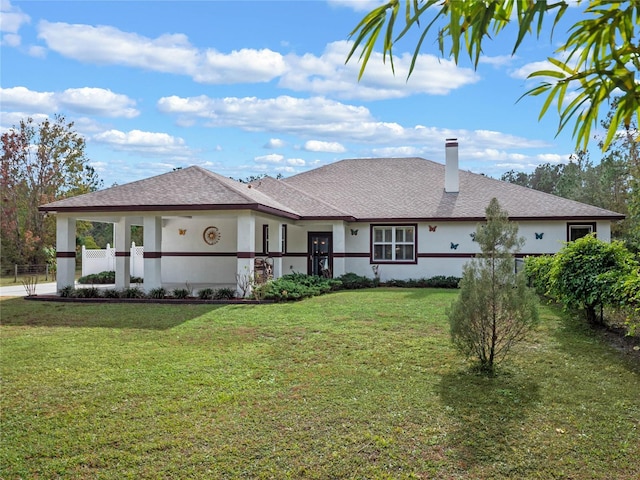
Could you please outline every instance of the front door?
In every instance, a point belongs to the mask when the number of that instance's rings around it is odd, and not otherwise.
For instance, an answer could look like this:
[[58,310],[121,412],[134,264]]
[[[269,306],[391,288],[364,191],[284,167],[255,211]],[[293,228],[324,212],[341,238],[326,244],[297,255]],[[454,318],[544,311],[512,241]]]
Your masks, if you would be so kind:
[[308,232],[308,274],[330,278],[332,277],[332,232]]

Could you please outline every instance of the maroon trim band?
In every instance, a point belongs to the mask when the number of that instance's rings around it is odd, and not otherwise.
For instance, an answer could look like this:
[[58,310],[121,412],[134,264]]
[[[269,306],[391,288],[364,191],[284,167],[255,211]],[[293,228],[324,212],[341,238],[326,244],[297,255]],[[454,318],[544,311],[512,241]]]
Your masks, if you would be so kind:
[[129,257],[131,256],[130,251],[120,252],[116,251],[115,253],[115,257]]
[[233,252],[162,252],[161,255],[163,257],[235,257],[237,253]]
[[143,252],[143,258],[151,258],[149,259],[161,258],[162,256],[162,252]]
[[236,258],[255,258],[255,252],[237,252],[236,256],[238,257]]
[[417,258],[472,258],[476,257],[476,253],[419,253]]
[[71,252],[61,251],[57,251],[56,253],[56,257],[59,258],[74,258],[76,257],[76,253],[75,251]]

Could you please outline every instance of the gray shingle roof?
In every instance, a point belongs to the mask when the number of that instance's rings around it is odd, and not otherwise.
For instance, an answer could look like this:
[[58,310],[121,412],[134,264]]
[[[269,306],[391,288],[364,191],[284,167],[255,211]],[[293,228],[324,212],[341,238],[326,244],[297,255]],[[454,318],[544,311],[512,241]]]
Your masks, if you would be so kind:
[[376,158],[344,160],[282,180],[289,185],[327,202],[337,209],[345,212],[361,220],[384,219],[480,219],[485,217],[485,210],[492,198],[496,197],[512,218],[600,218],[620,219],[624,217],[617,213],[469,172],[460,171],[460,193],[444,193],[445,165],[420,158]]
[[44,205],[39,208],[45,211],[115,211],[148,210],[185,210],[232,209],[249,208],[269,210],[288,216],[299,216],[291,208],[280,203],[249,185],[230,179],[197,166],[192,166],[187,168],[95,192],[68,198]]
[[513,219],[578,219],[585,218],[622,219],[624,215],[469,172],[460,171],[460,193],[444,193],[445,165],[420,158],[377,158],[344,160],[281,180],[268,177],[247,185],[195,166],[92,193],[58,201],[39,207],[44,211],[92,212],[107,211],[127,211],[216,210],[249,208],[292,218],[339,218],[347,220],[380,220],[423,219],[428,220],[483,219],[486,207],[494,196]]

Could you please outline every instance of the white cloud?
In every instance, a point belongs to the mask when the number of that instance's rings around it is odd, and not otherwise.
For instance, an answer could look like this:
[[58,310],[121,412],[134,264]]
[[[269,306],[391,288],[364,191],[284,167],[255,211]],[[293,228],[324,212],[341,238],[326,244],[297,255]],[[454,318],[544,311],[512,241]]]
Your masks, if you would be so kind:
[[46,56],[47,51],[44,47],[36,46],[29,46],[27,50],[28,55],[35,58],[45,58]]
[[125,95],[114,93],[106,89],[83,87],[85,88],[68,89],[56,96],[60,106],[75,112],[110,117],[117,117],[132,118],[139,115],[139,111],[133,108],[136,102]]
[[161,156],[170,157],[174,159],[185,159],[190,157],[192,153],[186,146],[182,138],[172,136],[168,134],[159,132],[148,132],[137,130],[132,130],[128,132],[124,132],[113,129],[92,136],[92,140],[99,143],[107,145],[115,150],[150,156]]
[[32,91],[24,87],[20,86],[11,88],[0,88],[0,94],[2,97],[3,108],[8,108],[32,112],[51,112],[55,111],[57,107],[57,103],[53,92],[38,92]]
[[254,158],[255,163],[259,163],[280,164],[284,160],[284,156],[280,154],[267,154],[269,155],[259,156]]
[[304,159],[298,158],[290,158],[286,160],[286,162],[287,164],[293,166],[304,166],[306,165],[306,161]]
[[427,145],[440,146],[445,138],[457,137],[462,142],[482,148],[515,149],[548,147],[548,143],[493,131],[483,130],[474,131],[445,129],[420,125],[404,126],[397,123],[379,121],[372,116],[370,111],[365,107],[350,105],[321,97],[299,98],[284,96],[267,99],[259,99],[255,97],[242,97],[213,98],[202,95],[197,97],[163,97],[158,102],[158,111],[175,116],[181,124],[203,123],[206,127],[217,128],[235,127],[247,131],[264,131],[279,135],[286,134],[311,137],[315,140],[338,145],[349,142],[367,143],[392,147],[408,147],[415,143],[421,148]]
[[481,55],[479,59],[479,64],[487,64],[496,67],[500,67],[504,66],[509,65],[519,57],[509,55],[489,56]]
[[345,147],[341,144],[337,142],[328,142],[315,140],[311,140],[306,142],[303,148],[307,151],[316,152],[341,153],[346,151]]
[[0,44],[4,46],[12,47],[16,47],[20,46],[21,42],[21,36],[16,34],[9,33],[3,35]]
[[422,155],[423,153],[422,149],[414,146],[400,146],[398,147],[376,148],[371,151],[377,156],[390,158],[401,157],[412,157]]
[[556,68],[549,61],[545,60],[544,61],[532,62],[526,64],[515,70],[511,72],[510,77],[518,79],[527,79],[532,72],[543,70],[555,70]]
[[276,138],[271,138],[264,146],[264,148],[271,149],[282,148],[285,146],[285,142],[283,140]]
[[14,127],[19,125],[21,120],[25,120],[27,117],[31,117],[34,121],[34,122],[39,123],[50,117],[44,114],[32,114],[28,112],[22,111],[18,111],[8,112],[2,111],[0,114],[0,131],[5,132],[10,129]]
[[365,73],[361,81],[357,81],[360,66],[357,60],[357,53],[348,64],[344,64],[353,42],[343,41],[329,43],[320,57],[310,54],[300,56],[290,55],[286,57],[288,68],[279,81],[279,86],[298,91],[308,91],[318,95],[331,95],[347,99],[375,100],[406,97],[416,94],[445,95],[458,88],[478,81],[479,77],[472,69],[459,67],[453,61],[442,59],[430,54],[420,54],[411,77],[407,80],[412,55],[406,53],[394,56],[395,76],[388,62],[384,64],[381,53],[372,53]]
[[285,71],[285,65],[282,55],[267,49],[258,50],[252,49],[242,49],[225,54],[212,50],[206,51],[204,59],[195,71],[193,77],[196,82],[212,84],[248,82],[268,82]]
[[274,78],[284,71],[284,61],[280,54],[267,49],[258,50],[250,49],[243,49],[224,54],[212,49],[203,51],[192,46],[184,34],[166,34],[153,39],[133,33],[124,32],[112,26],[96,26],[42,21],[39,25],[39,38],[44,40],[49,48],[64,56],[88,63],[100,64],[123,65],[161,72],[189,75],[197,82],[208,83],[265,82]]
[[109,26],[97,26],[40,21],[38,37],[44,40],[49,48],[64,56],[89,63],[100,64],[118,64],[165,72],[193,73],[194,68],[197,64],[198,51],[189,44],[186,36],[179,34],[161,36],[155,39],[151,39],[132,33],[128,33]]
[[337,7],[342,7],[349,8],[357,12],[368,12],[385,3],[385,0],[328,0],[329,5]]
[[39,92],[30,90],[25,87],[19,86],[5,89],[0,88],[4,107],[42,113],[56,113],[63,110],[75,113],[95,115],[106,117],[117,117],[132,118],[138,115],[139,111],[134,108],[136,102],[124,95],[114,93],[106,89],[85,87],[85,88],[68,89],[62,92]]
[[2,0],[0,3],[0,32],[16,34],[22,25],[30,22],[30,17],[18,8],[13,6],[9,0]]
[[293,54],[283,55],[268,49],[242,49],[224,53],[213,49],[201,50],[191,45],[185,34],[167,34],[154,38],[122,31],[114,27],[41,21],[39,25],[39,37],[47,43],[48,48],[64,56],[84,62],[98,64],[122,65],[156,71],[190,76],[196,82],[210,84],[257,83],[279,78],[279,86],[296,91],[307,91],[317,95],[330,95],[348,99],[365,99],[370,100],[407,97],[416,94],[445,95],[456,89],[478,81],[479,77],[472,69],[459,67],[452,61],[421,53],[409,82],[407,78],[412,55],[407,53],[394,56],[395,76],[388,63],[383,63],[381,53],[373,53],[364,76],[358,83],[359,64],[356,57],[345,65],[345,60],[353,43],[348,41],[339,41],[328,44],[321,55],[305,54],[301,56]]

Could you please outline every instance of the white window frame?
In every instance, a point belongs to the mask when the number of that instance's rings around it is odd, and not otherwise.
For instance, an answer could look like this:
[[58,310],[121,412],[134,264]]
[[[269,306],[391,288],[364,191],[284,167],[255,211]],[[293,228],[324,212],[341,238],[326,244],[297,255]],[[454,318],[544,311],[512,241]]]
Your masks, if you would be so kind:
[[[417,263],[417,224],[371,224],[371,250],[370,255],[371,263],[377,263],[413,264]],[[396,255],[400,246],[411,246],[413,253],[412,258],[397,258]],[[391,258],[382,258],[376,257],[376,247],[381,246],[391,246]],[[391,230],[390,240],[376,241],[376,231],[388,231]],[[405,230],[403,237],[405,237],[405,241],[397,241],[397,235],[398,230]],[[409,242],[406,238],[408,229],[412,229],[413,237]]]
[[596,223],[592,222],[586,222],[582,223],[567,223],[567,241],[574,241],[581,237],[576,238],[572,238],[572,231],[575,229],[587,229],[590,231],[586,234],[590,234],[596,232]]

